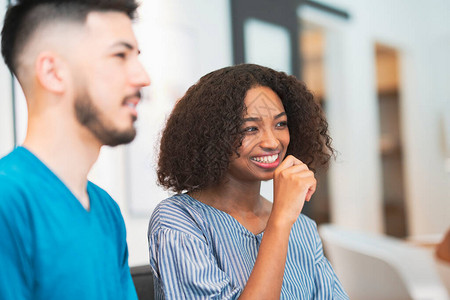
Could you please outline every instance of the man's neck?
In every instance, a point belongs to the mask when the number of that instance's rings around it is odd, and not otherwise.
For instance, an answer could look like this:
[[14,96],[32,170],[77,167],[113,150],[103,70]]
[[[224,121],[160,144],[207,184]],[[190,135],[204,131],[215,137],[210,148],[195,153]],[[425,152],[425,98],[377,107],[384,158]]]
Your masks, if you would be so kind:
[[29,120],[28,133],[23,145],[34,154],[51,170],[55,173],[87,210],[89,209],[89,198],[87,192],[87,176],[92,166],[98,157],[101,146],[94,138],[87,138],[78,132],[65,128],[65,124],[61,124],[57,127],[53,126],[49,129],[49,125],[45,127],[37,125],[38,123],[33,120]]

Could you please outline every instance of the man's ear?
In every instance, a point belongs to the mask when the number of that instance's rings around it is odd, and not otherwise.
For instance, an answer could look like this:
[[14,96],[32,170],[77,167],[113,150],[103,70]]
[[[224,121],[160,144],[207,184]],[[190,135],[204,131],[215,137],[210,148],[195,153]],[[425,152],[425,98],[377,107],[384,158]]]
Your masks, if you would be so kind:
[[40,53],[37,58],[35,66],[35,69],[38,82],[46,89],[52,92],[57,93],[63,93],[67,86],[67,66],[64,62],[60,56],[53,52],[47,51]]

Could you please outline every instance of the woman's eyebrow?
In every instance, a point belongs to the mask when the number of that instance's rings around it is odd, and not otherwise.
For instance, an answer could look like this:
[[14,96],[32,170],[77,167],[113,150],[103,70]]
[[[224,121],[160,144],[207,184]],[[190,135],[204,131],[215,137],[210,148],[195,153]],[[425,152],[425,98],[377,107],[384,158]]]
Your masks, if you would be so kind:
[[[246,122],[257,122],[262,120],[262,118],[260,117],[247,117],[249,118],[244,118],[243,121]],[[280,113],[274,116],[274,119],[278,119],[279,118],[286,115],[285,111]]]
[[259,117],[247,117],[249,118],[244,118],[243,121],[246,122],[255,122],[263,120]]
[[286,116],[286,112],[282,112],[278,114],[273,118],[275,119],[279,118],[283,116]]

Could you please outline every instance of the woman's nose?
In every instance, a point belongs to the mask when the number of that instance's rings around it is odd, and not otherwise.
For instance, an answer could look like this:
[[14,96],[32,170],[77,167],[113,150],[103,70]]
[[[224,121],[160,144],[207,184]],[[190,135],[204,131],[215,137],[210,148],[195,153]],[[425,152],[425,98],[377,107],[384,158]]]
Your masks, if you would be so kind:
[[262,135],[260,145],[262,148],[269,149],[273,149],[277,148],[279,144],[279,140],[278,139],[272,130],[265,130]]

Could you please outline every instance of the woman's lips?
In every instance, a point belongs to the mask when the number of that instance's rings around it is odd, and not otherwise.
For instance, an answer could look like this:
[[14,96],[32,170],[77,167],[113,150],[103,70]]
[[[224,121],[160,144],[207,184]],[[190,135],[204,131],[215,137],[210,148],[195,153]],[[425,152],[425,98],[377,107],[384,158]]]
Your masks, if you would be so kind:
[[251,157],[252,162],[261,168],[270,169],[276,168],[279,164],[280,160],[279,159],[279,153],[271,155],[257,156]]

